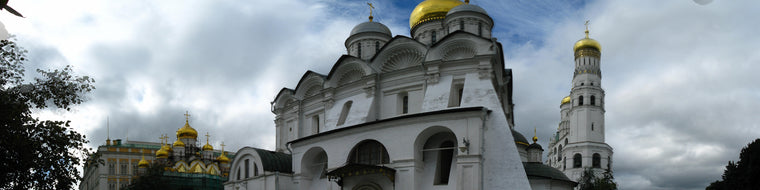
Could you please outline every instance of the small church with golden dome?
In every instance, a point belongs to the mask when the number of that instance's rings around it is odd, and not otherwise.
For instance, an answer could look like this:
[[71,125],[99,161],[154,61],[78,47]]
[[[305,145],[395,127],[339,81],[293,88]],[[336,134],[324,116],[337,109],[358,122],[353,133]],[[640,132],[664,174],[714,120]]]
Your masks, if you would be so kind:
[[185,113],[186,119],[184,126],[176,131],[176,141],[170,145],[168,136],[164,135],[161,136],[162,142],[161,148],[155,152],[155,163],[160,163],[171,166],[165,170],[172,172],[182,173],[205,174],[226,177],[229,175],[229,165],[230,161],[223,149],[220,151],[215,151],[212,145],[208,144],[210,135],[206,134],[206,143],[201,147],[197,141],[198,133],[195,129],[190,126],[189,121],[189,114]]
[[[271,102],[276,134],[275,150],[246,147],[239,149],[229,167],[229,180],[223,184],[226,190],[279,189],[333,189],[372,190],[409,189],[422,190],[445,189],[469,190],[476,189],[572,189],[577,186],[576,179],[567,177],[567,170],[559,170],[554,159],[543,161],[543,148],[534,134],[532,144],[515,129],[512,71],[505,62],[502,44],[492,36],[492,29],[496,23],[482,7],[457,0],[425,0],[412,9],[409,19],[409,36],[393,35],[387,26],[373,20],[371,13],[367,22],[360,23],[351,30],[345,42],[346,53],[338,58],[329,73],[304,72],[295,88],[282,88]],[[563,99],[563,107],[566,102],[591,101],[591,105],[603,105],[602,99],[590,100],[581,97],[603,97],[600,85],[599,57],[601,49],[598,42],[588,38],[588,34],[575,45],[576,77],[573,82],[594,84],[574,87],[569,98]],[[567,109],[576,114],[568,117],[581,117],[583,112],[599,109],[581,104]],[[596,129],[603,131],[603,125],[595,120]],[[581,142],[572,141],[580,146]]]

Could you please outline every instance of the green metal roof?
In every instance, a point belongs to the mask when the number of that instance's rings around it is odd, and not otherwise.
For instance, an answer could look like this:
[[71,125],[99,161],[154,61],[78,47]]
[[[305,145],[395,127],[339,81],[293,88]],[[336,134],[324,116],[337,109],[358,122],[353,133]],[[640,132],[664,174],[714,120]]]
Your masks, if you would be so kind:
[[273,171],[287,173],[293,173],[292,166],[292,159],[291,155],[279,152],[275,152],[263,149],[253,148],[258,154],[261,158],[264,171]]
[[571,180],[563,173],[557,169],[543,164],[539,162],[522,162],[527,176],[530,177],[537,177],[565,181],[577,184],[576,182]]

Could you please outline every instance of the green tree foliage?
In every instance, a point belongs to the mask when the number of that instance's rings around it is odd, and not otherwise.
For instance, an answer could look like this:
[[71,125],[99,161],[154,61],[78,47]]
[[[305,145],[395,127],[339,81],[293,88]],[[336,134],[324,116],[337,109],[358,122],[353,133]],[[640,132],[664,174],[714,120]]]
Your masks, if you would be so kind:
[[166,167],[170,166],[159,162],[154,162],[148,167],[146,172],[142,174],[128,186],[128,189],[133,190],[143,190],[164,189],[170,189],[169,184],[163,176]]
[[70,125],[70,121],[61,121],[41,120],[32,116],[32,111],[50,108],[58,108],[68,110],[74,105],[82,103],[84,99],[84,94],[94,89],[94,80],[86,76],[81,77],[73,76],[71,67],[67,66],[61,70],[45,71],[39,69],[35,70],[42,76],[30,82],[24,81],[24,69],[23,64],[27,61],[26,56],[27,51],[17,45],[13,38],[0,41],[0,135],[0,189],[70,189],[76,184],[80,177],[77,167],[82,161],[78,154],[86,155],[90,152],[82,146],[87,142],[84,135],[77,133]]
[[586,168],[581,176],[579,182],[578,180],[580,190],[616,190],[618,185],[614,182],[614,178],[610,170],[605,171],[602,176],[598,176],[591,168]]
[[706,189],[709,190],[732,190],[757,189],[760,185],[760,139],[755,139],[755,140],[742,149],[739,157],[739,161],[735,162],[729,161],[721,180],[718,180],[710,184]]

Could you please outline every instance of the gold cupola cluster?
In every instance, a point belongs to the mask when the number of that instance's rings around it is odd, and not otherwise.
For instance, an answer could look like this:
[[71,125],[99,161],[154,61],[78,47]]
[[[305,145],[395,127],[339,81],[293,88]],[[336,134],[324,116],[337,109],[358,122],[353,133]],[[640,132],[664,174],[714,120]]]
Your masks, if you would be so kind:
[[457,6],[464,4],[464,2],[457,0],[425,0],[416,6],[410,16],[409,20],[410,28],[413,28],[417,25],[424,22],[432,20],[440,19],[444,19],[449,10]]

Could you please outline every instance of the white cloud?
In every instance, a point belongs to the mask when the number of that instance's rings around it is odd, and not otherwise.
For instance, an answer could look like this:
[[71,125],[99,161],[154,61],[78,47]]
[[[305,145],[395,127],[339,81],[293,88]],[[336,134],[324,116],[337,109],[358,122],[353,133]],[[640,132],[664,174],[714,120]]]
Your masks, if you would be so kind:
[[[215,146],[224,141],[228,150],[236,150],[244,146],[274,148],[273,116],[268,104],[282,87],[294,88],[303,73],[309,69],[326,74],[340,55],[345,53],[344,41],[353,26],[366,20],[366,5],[362,2],[284,0],[280,1],[126,1],[122,2],[83,0],[75,1],[29,0],[12,2],[12,6],[28,17],[22,19],[0,11],[0,17],[10,33],[17,35],[20,44],[30,50],[30,66],[48,68],[71,64],[77,73],[94,77],[97,87],[88,102],[67,113],[53,110],[40,113],[41,117],[73,120],[72,124],[92,141],[89,146],[101,145],[106,137],[105,119],[111,117],[111,137],[154,142],[159,133],[171,134],[184,124],[182,114],[188,109],[194,117],[189,121],[201,133],[209,132]],[[614,165],[617,179],[623,189],[702,189],[711,181],[718,179],[726,162],[737,159],[740,148],[760,134],[756,113],[760,113],[760,90],[756,84],[760,76],[754,73],[760,69],[760,38],[755,37],[760,28],[753,20],[758,3],[749,1],[717,1],[703,5],[690,1],[623,1],[573,2],[544,0],[525,2],[497,1],[473,1],[492,14],[496,23],[494,34],[504,44],[508,67],[514,71],[517,131],[527,132],[534,127],[538,128],[539,137],[548,137],[555,130],[559,117],[559,100],[568,94],[572,75],[572,44],[583,36],[583,20],[591,19],[591,37],[600,41],[603,47],[602,67],[607,106],[607,142],[615,148]],[[408,16],[412,7],[397,8],[397,2],[378,1],[374,19],[389,26],[395,35],[408,35]]]

